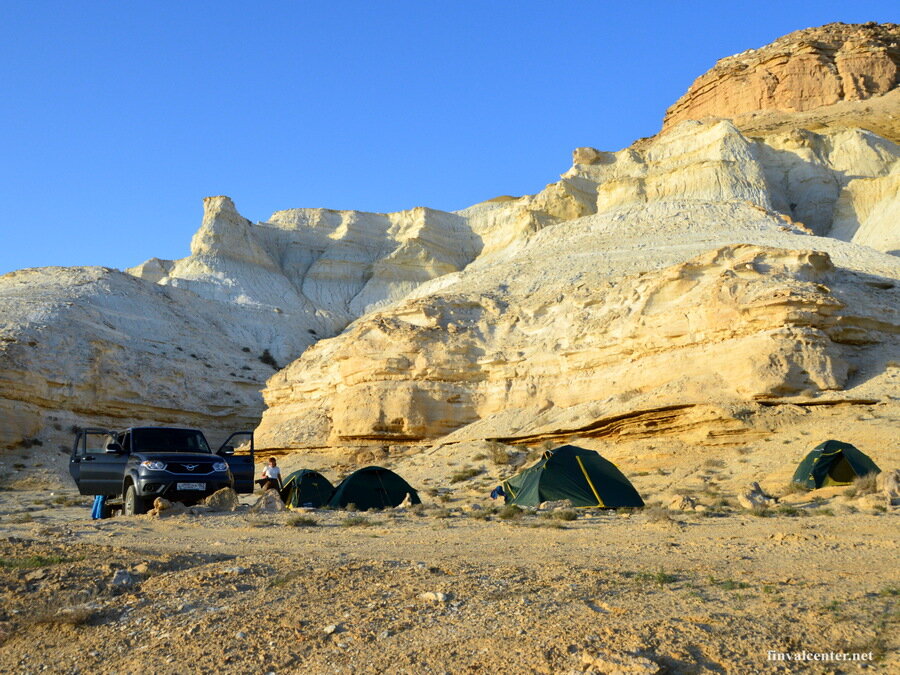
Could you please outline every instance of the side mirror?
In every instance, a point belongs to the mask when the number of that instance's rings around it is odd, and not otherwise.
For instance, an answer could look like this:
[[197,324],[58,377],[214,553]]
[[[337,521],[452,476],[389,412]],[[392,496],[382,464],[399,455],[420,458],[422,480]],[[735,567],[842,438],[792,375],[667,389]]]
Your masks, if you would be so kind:
[[235,452],[234,446],[224,446],[216,453],[222,456],[233,456]]
[[106,446],[105,450],[107,454],[122,454],[123,450],[122,446],[118,443],[114,442],[109,442]]

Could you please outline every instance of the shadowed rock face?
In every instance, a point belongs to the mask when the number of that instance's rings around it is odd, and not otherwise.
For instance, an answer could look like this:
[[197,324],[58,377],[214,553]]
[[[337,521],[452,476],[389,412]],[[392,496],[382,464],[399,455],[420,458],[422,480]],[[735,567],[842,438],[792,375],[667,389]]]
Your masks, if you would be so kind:
[[685,94],[667,111],[663,125],[664,132],[685,120],[718,117],[735,118],[758,111],[804,112],[844,102],[862,101],[886,94],[897,86],[900,69],[900,27],[896,24],[835,24],[793,32],[766,46],[722,59],[709,71],[697,79]]

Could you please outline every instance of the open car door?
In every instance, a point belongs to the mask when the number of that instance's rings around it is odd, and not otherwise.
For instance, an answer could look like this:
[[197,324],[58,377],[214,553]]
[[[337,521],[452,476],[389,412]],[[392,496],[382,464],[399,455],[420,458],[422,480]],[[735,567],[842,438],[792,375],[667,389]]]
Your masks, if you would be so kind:
[[122,477],[125,465],[128,460],[128,453],[118,445],[115,433],[109,430],[96,428],[90,428],[80,431],[74,444],[69,464],[69,470],[82,495],[117,495],[121,489]]
[[238,493],[250,494],[254,492],[255,458],[255,452],[253,431],[240,431],[232,433],[220,447],[216,454],[222,457],[229,466],[234,480],[234,490]]

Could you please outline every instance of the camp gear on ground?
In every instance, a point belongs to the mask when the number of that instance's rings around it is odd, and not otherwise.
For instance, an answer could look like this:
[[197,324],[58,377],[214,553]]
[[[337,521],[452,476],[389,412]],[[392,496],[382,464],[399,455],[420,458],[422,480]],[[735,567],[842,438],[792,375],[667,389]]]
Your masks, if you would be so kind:
[[342,508],[353,503],[358,510],[379,509],[397,507],[409,495],[411,504],[419,504],[421,501],[416,491],[405,480],[395,473],[387,469],[375,466],[370,466],[358,470],[347,477],[338,485],[328,503],[330,507]]
[[814,448],[799,464],[791,481],[809,489],[814,489],[827,486],[851,484],[856,477],[881,472],[880,468],[864,453],[851,444],[829,439]]
[[499,497],[504,497],[506,496],[504,491],[502,485],[496,487],[491,491],[490,495],[491,499],[496,499]]
[[288,475],[280,492],[281,498],[287,507],[291,508],[304,507],[318,508],[326,504],[334,491],[334,486],[321,474],[313,470],[301,469]]
[[572,445],[565,445],[546,452],[538,462],[515,476],[503,482],[502,486],[507,496],[507,502],[521,506],[539,506],[542,502],[568,499],[575,507],[643,507],[644,502],[633,486],[615,465],[601,457],[597,452]]

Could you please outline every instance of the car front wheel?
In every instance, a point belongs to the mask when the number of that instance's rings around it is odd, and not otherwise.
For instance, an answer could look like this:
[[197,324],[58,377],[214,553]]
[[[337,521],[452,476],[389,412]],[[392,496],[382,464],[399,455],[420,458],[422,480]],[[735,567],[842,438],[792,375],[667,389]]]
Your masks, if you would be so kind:
[[124,512],[126,516],[131,516],[143,514],[148,510],[146,500],[138,496],[135,486],[131,483],[126,490],[124,498]]

